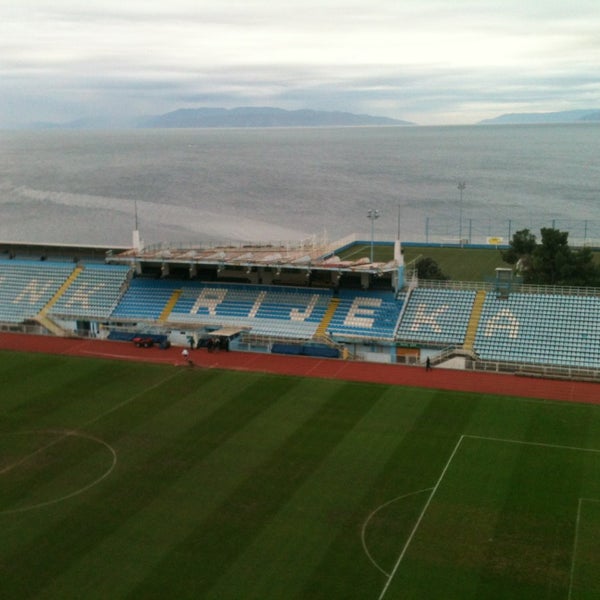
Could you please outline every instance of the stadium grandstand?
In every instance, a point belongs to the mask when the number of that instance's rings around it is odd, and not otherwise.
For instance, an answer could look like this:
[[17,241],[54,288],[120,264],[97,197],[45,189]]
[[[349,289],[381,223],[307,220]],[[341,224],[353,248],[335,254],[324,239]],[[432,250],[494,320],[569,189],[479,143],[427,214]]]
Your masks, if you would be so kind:
[[546,376],[600,379],[600,290],[589,288],[545,288],[520,284],[506,269],[498,269],[494,280],[485,282],[420,281],[411,265],[405,265],[399,242],[391,242],[393,259],[381,263],[363,255],[349,260],[353,246],[370,246],[352,236],[334,243],[312,239],[291,243],[182,245],[164,244],[146,247],[138,243],[131,248],[109,248],[0,243],[0,330],[130,340],[141,335],[169,344],[201,346],[218,339],[230,350],[314,355],[342,359],[422,365],[427,361],[439,367],[517,372]]

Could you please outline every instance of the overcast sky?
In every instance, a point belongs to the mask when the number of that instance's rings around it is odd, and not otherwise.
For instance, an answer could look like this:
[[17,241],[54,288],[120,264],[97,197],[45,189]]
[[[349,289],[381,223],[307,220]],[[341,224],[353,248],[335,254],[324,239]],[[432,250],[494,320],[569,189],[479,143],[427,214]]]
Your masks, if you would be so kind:
[[600,107],[600,0],[0,0],[0,127],[15,126],[32,121],[66,121],[100,115],[138,115],[159,114],[182,107],[274,106],[287,109],[338,110],[407,119],[424,125],[469,123],[508,112],[540,112]]

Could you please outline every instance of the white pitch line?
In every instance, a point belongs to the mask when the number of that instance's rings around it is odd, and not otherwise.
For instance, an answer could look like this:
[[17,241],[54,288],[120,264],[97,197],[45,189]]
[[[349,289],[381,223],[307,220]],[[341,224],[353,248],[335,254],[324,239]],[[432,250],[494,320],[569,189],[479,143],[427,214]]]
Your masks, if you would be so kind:
[[[26,462],[38,454],[58,444],[70,436],[88,437],[107,447],[114,457],[113,463],[107,472],[98,480],[80,490],[76,493],[65,496],[59,499],[64,500],[84,491],[97,484],[111,473],[115,466],[117,460],[116,453],[112,447],[101,439],[79,432],[94,423],[134,401],[146,393],[156,388],[177,376],[182,371],[178,371],[173,374],[161,380],[154,385],[144,389],[138,393],[131,396],[125,400],[85,422],[76,430],[58,432],[58,437],[0,470],[0,476],[7,473]],[[30,508],[35,508],[56,502],[57,500],[40,504]],[[0,514],[7,514],[10,512],[18,512],[18,509],[11,511],[2,511]]]
[[[145,393],[161,385],[165,382],[177,376],[178,372],[170,376],[154,385],[128,398],[127,399],[84,423],[75,431],[74,435],[81,435],[77,432],[86,428],[90,425],[95,422],[135,400]],[[55,439],[37,449],[13,463],[6,466],[0,472],[0,476],[9,472],[14,468],[26,462],[38,454],[54,446],[73,434],[71,431],[63,431],[61,436]]]
[[175,373],[161,380],[152,386],[146,388],[107,410],[95,417],[87,421],[80,426],[79,429],[83,429],[132,402],[136,400],[148,392],[155,389],[179,375],[183,371],[176,371]]
[[73,435],[73,432],[65,432],[63,431],[59,437],[53,440],[31,452],[15,462],[8,465],[1,470],[0,471],[0,476],[5,474],[9,472],[13,469],[28,461],[35,456],[40,453],[52,447],[68,437],[68,436]]
[[600,453],[600,449],[579,447],[562,445],[539,442],[534,442],[519,440],[490,437],[483,436],[469,435],[464,434],[463,437],[488,441],[534,446],[558,449],[589,452],[596,453]]
[[465,436],[461,435],[452,452],[441,474],[432,490],[430,495],[417,520],[405,544],[383,589],[379,597],[379,600],[383,599],[412,541],[430,505],[432,500],[444,477]]
[[582,498],[579,498],[576,518],[575,533],[572,556],[569,583],[568,600],[571,600],[572,594],[572,590],[574,578],[574,574],[576,559],[576,555],[578,543],[580,522],[581,508],[582,502]]
[[431,491],[433,488],[424,489],[402,495],[392,499],[380,505],[369,514],[365,520],[361,529],[361,540],[364,551],[372,564],[382,573],[389,578],[390,574],[384,570],[374,559],[369,551],[366,541],[366,531],[370,521],[379,511],[396,502],[412,496],[420,494],[427,491]]
[[[49,431],[48,433],[60,434],[55,443],[61,441],[70,436],[91,440],[105,447],[110,453],[112,457],[111,463],[107,470],[99,477],[82,487],[68,494],[39,503],[25,506],[18,508],[4,510],[0,511],[1,516],[24,512],[40,508],[61,502],[84,493],[85,492],[98,484],[109,476],[117,465],[117,454],[113,447],[103,440],[94,436],[80,432],[74,431],[60,432],[62,431]],[[42,450],[49,447],[54,444],[47,444]],[[39,450],[26,457],[29,458],[37,453]],[[20,461],[15,464],[19,464],[24,461]],[[29,433],[40,433],[38,432],[26,432]]]
[[585,502],[591,502],[600,503],[600,499],[583,498],[579,498],[576,520],[575,531],[575,535],[573,547],[572,558],[569,582],[568,596],[567,600],[571,600],[574,580],[574,574],[576,562],[577,549],[579,541],[580,520],[582,505]]
[[504,443],[516,444],[549,448],[585,452],[600,453],[600,449],[570,446],[539,442],[532,442],[520,440],[509,439],[463,434],[459,439],[432,491],[410,534],[378,599],[379,600],[383,599],[413,539],[428,509],[430,504],[463,440],[465,438]]

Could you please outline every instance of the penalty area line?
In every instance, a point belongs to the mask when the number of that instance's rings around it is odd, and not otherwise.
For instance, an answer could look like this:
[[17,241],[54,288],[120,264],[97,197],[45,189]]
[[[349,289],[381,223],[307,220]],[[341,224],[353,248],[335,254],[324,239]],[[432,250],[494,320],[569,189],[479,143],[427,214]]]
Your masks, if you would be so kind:
[[569,587],[567,600],[571,600],[575,577],[575,572],[577,557],[577,551],[579,543],[579,538],[580,526],[582,507],[584,502],[593,503],[600,503],[600,499],[588,498],[579,498],[577,512],[576,516],[575,533],[572,553],[572,557],[569,581]]
[[409,536],[406,541],[398,558],[377,600],[382,600],[384,597],[414,537],[439,487],[465,436],[461,435],[441,473],[428,498]]

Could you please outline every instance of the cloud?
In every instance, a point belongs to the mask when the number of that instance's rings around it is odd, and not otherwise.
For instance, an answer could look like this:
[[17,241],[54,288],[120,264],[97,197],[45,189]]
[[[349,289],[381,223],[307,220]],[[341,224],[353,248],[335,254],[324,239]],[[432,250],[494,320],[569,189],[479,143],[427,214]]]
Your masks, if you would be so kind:
[[215,2],[203,0],[128,0],[108,0],[84,3],[79,0],[22,0],[0,4],[0,108],[9,104],[14,108],[0,125],[29,120],[33,109],[44,112],[44,96],[48,99],[47,115],[63,112],[66,118],[77,118],[103,105],[108,109],[158,112],[178,108],[178,102],[217,103],[227,106],[272,102],[285,108],[327,108],[378,113],[425,122],[472,122],[474,115],[485,117],[502,107],[540,106],[552,111],[554,102],[579,108],[583,102],[599,105],[596,82],[600,57],[600,2],[587,0],[530,2],[485,0],[379,0],[375,4],[361,0],[263,0]]

